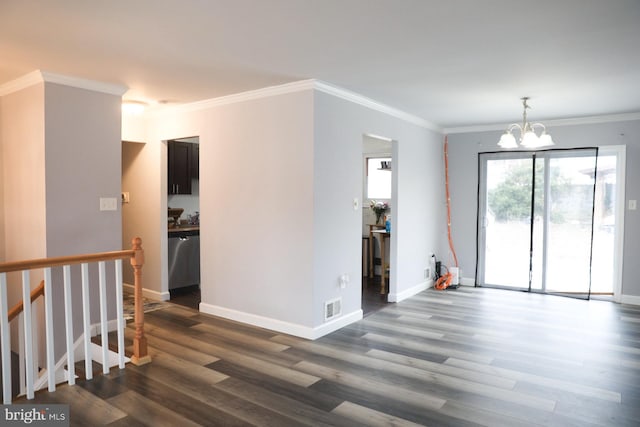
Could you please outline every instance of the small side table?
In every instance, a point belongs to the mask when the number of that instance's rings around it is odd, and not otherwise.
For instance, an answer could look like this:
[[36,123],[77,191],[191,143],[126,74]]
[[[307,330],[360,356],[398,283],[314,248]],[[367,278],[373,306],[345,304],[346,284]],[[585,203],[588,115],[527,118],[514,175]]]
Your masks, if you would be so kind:
[[374,247],[375,249],[373,238],[375,237],[379,240],[380,244],[381,266],[381,283],[380,294],[386,294],[386,261],[385,248],[386,240],[390,238],[391,234],[387,232],[385,227],[377,224],[369,225],[370,229],[370,246],[369,250],[370,266],[369,277],[374,277],[373,255]]

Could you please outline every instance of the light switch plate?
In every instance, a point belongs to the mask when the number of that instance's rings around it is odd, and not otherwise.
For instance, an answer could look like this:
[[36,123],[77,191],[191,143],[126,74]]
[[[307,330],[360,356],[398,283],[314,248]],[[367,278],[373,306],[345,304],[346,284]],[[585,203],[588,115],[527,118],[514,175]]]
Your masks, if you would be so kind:
[[356,212],[358,210],[359,206],[359,200],[358,198],[354,198],[353,201],[353,208]]
[[101,196],[100,201],[100,211],[116,211],[117,209],[117,198],[102,198]]
[[636,210],[637,208],[637,200],[629,200],[628,203],[628,209],[631,210]]

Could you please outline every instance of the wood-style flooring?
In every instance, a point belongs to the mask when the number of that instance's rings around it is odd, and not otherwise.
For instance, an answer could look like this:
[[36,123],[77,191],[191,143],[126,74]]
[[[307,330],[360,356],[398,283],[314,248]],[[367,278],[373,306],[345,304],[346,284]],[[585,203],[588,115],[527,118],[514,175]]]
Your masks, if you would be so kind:
[[358,322],[313,342],[205,315],[176,304],[146,315],[149,344],[153,362],[140,368],[132,365],[104,376],[97,374],[91,383],[80,379],[76,386],[59,385],[57,393],[37,392],[36,403],[70,403],[72,425],[149,426],[437,426],[640,426],[640,308],[600,301],[587,301],[501,290],[464,287],[449,291],[428,290],[400,303],[390,304]]

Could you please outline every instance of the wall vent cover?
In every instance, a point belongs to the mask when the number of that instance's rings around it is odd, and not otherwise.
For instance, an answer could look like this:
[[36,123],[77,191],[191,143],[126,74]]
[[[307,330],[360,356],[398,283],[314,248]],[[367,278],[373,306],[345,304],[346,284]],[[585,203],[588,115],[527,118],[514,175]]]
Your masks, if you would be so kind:
[[332,319],[341,315],[341,298],[336,298],[336,299],[325,302],[324,310],[325,316],[325,321]]

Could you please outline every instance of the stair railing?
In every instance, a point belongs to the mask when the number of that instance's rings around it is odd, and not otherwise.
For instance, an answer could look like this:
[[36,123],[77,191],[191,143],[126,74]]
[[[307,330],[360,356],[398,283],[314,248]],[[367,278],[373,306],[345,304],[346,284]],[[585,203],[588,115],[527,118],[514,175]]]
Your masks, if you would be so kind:
[[[113,261],[115,266],[116,311],[117,331],[118,365],[121,370],[125,367],[122,260],[129,258],[134,272],[134,321],[135,333],[133,341],[133,353],[130,360],[137,365],[149,363],[151,359],[147,352],[147,345],[144,333],[144,317],[142,291],[142,269],[144,262],[144,254],[141,238],[133,238],[132,249],[126,250],[3,263],[0,263],[0,330],[3,403],[10,404],[12,399],[11,386],[11,348],[10,321],[21,313],[21,353],[24,342],[24,364],[26,392],[27,399],[33,399],[36,380],[35,371],[37,352],[34,352],[34,331],[37,331],[32,321],[31,303],[44,294],[44,315],[46,358],[46,381],[49,392],[54,392],[56,387],[56,363],[54,359],[54,340],[52,290],[52,267],[62,267],[63,277],[65,321],[67,380],[70,385],[75,384],[75,347],[73,329],[73,317],[71,287],[71,265],[80,265],[81,269],[85,376],[88,381],[93,378],[91,342],[89,263],[98,263],[98,272],[101,346],[103,374],[109,374],[107,301],[106,261]],[[7,275],[11,272],[22,272],[22,301],[12,308],[8,310],[7,289]],[[42,270],[45,278],[37,288],[30,290],[30,274],[31,270]]]

